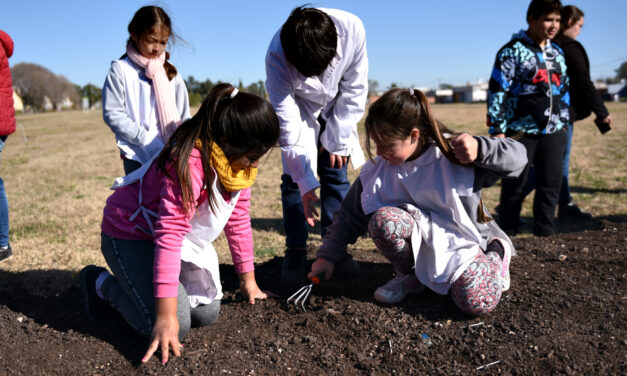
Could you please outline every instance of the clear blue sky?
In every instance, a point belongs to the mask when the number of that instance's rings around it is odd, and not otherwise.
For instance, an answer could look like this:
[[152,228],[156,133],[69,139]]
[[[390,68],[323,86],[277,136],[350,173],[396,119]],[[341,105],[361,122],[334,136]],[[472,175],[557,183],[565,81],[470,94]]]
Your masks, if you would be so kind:
[[[90,83],[101,87],[111,62],[123,54],[128,35],[126,28],[135,11],[143,5],[160,5],[171,15],[174,29],[188,44],[176,46],[171,59],[185,78],[191,75],[201,81],[208,78],[237,84],[240,79],[246,84],[265,79],[264,57],[269,41],[287,17],[291,9],[306,2],[289,0],[171,1],[151,2],[128,0],[90,1],[69,0],[63,1],[14,0],[3,3],[0,15],[0,27],[11,35],[15,43],[14,56],[9,60],[11,65],[26,62],[39,64],[81,86]],[[439,1],[411,0],[400,1],[338,0],[311,1],[312,6],[344,9],[357,15],[363,20],[366,30],[370,67],[369,78],[378,81],[382,90],[393,82],[403,86],[423,86],[434,87],[441,83],[460,84],[488,79],[496,50],[515,32],[526,27],[525,14],[530,0],[443,0]],[[585,13],[585,25],[579,38],[589,54],[592,78],[613,77],[620,63],[627,60],[627,29],[624,18],[627,13],[627,0],[577,0],[563,3],[578,5]]]

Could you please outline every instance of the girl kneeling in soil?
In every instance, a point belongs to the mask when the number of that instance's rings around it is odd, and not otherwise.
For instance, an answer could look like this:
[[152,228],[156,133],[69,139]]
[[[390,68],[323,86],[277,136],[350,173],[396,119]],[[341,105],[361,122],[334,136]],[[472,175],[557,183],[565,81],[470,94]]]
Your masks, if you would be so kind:
[[[379,302],[392,304],[400,302],[407,294],[420,292],[426,286],[441,295],[450,293],[456,305],[464,312],[475,315],[491,312],[499,302],[502,292],[509,288],[509,264],[513,249],[511,242],[486,212],[481,200],[481,188],[495,184],[500,177],[516,177],[526,165],[526,153],[523,145],[511,139],[479,137],[464,133],[455,135],[434,118],[426,97],[418,90],[394,89],[387,92],[370,107],[365,123],[367,135],[366,148],[370,158],[351,187],[327,232],[308,277],[324,273],[330,278],[336,262],[346,254],[346,247],[367,231],[380,251],[395,267],[397,276],[375,291],[374,298]],[[370,140],[375,143],[377,158],[372,158]]]
[[258,288],[254,275],[252,232],[249,213],[251,187],[256,177],[258,161],[278,141],[279,131],[278,119],[271,105],[259,96],[239,92],[229,84],[220,84],[212,90],[195,116],[181,125],[171,137],[158,157],[127,176],[118,179],[104,209],[101,250],[114,275],[109,274],[104,268],[89,266],[83,269],[80,275],[88,317],[101,321],[117,317],[114,307],[137,332],[150,339],[149,347],[142,361],[146,361],[157,349],[161,348],[163,364],[167,361],[169,346],[176,356],[180,355],[180,341],[192,326],[202,326],[214,323],[219,313],[221,293],[217,255],[210,243],[224,230],[228,241],[243,295],[250,303],[268,297]]

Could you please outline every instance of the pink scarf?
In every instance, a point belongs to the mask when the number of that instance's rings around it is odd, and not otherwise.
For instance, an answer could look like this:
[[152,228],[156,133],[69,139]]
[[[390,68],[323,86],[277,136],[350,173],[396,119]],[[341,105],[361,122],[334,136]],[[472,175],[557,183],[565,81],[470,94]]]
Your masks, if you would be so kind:
[[145,69],[145,73],[146,77],[152,80],[156,98],[157,107],[157,111],[161,135],[165,143],[167,141],[181,121],[176,104],[175,97],[170,85],[164,66],[165,58],[165,51],[157,59],[148,59],[142,55],[129,43],[127,46],[127,56],[136,64]]

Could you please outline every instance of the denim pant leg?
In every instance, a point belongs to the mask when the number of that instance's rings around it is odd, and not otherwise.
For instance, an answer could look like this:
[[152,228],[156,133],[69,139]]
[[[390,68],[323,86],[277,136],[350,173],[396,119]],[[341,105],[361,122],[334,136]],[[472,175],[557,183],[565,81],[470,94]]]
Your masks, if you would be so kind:
[[569,178],[569,162],[571,151],[573,135],[574,128],[572,123],[569,123],[566,128],[567,134],[567,139],[565,145],[562,174],[562,179],[559,197],[558,203],[565,204],[571,201],[572,198],[570,193]]
[[[102,286],[103,295],[111,304],[139,334],[146,338],[150,338],[156,317],[153,278],[154,241],[130,240],[118,239],[102,233],[101,238],[101,250],[106,261],[115,277],[106,279]],[[191,326],[190,305],[183,285],[179,283],[177,302],[177,318],[179,322],[179,341],[183,338]]]
[[281,195],[283,215],[283,221],[286,238],[286,246],[289,248],[305,248],[308,237],[308,230],[300,191],[298,185],[294,183],[290,175],[284,174],[281,177],[282,181],[281,186]]
[[348,180],[347,171],[347,165],[344,165],[341,169],[330,167],[330,155],[328,151],[324,150],[318,157],[318,174],[320,178],[321,224],[321,236],[326,235],[326,229],[332,224],[333,215],[340,205],[350,188],[350,184]]
[[[9,244],[9,206],[3,180],[0,177],[0,247],[7,247]],[[0,136],[0,160],[1,158],[1,153],[4,146],[6,140],[8,136]]]

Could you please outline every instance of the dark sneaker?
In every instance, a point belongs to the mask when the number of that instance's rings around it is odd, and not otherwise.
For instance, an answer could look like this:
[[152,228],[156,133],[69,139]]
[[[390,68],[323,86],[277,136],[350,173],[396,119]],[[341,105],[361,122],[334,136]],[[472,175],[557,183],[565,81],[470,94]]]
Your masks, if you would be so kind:
[[101,272],[105,271],[106,269],[92,265],[89,265],[82,269],[79,276],[80,283],[83,294],[85,305],[86,315],[93,321],[104,323],[113,323],[121,320],[120,314],[105,300],[100,298],[96,291],[96,280]]
[[307,279],[306,277],[308,272],[306,262],[306,248],[287,248],[285,254],[281,268],[281,280],[283,284],[292,285],[306,283]]
[[4,247],[0,247],[0,261],[2,261],[10,258],[11,256],[12,258],[12,250],[10,245]]
[[558,210],[558,217],[561,218],[569,217],[571,218],[592,219],[592,215],[589,213],[583,211],[579,208],[575,202],[571,200],[570,202],[566,203],[560,203]]
[[335,264],[334,269],[333,276],[340,278],[354,278],[358,276],[360,272],[360,268],[357,262],[353,259],[351,255],[347,254],[339,261]]

